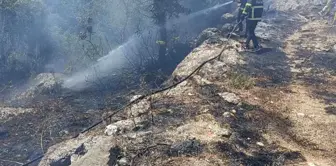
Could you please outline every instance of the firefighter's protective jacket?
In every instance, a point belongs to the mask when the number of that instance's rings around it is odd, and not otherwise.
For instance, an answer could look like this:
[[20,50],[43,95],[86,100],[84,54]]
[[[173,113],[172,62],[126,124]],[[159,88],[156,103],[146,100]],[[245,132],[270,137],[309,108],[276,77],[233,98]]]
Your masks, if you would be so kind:
[[247,19],[249,20],[253,20],[260,21],[262,19],[263,11],[263,0],[248,0],[243,11],[243,14],[246,15],[247,15]]

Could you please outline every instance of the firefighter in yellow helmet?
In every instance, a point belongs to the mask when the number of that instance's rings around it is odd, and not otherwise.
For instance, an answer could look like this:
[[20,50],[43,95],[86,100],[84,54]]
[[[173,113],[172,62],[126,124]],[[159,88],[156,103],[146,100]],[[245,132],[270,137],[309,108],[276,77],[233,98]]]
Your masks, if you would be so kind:
[[243,16],[247,18],[246,25],[247,37],[245,45],[246,50],[247,49],[249,49],[250,42],[251,40],[253,41],[254,51],[259,51],[261,48],[259,44],[258,40],[255,34],[255,30],[257,26],[257,24],[261,21],[263,13],[263,0],[248,0],[243,11]]

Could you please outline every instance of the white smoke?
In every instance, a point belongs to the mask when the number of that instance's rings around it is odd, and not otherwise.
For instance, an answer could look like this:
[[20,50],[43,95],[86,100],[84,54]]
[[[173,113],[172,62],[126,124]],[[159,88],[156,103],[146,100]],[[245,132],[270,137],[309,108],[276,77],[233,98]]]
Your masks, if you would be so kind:
[[[127,58],[131,60],[135,59],[136,54],[134,53],[142,49],[141,41],[143,37],[147,37],[152,34],[151,39],[153,39],[150,44],[151,49],[155,50],[157,46],[155,43],[156,36],[155,36],[158,29],[154,25],[145,32],[140,35],[135,35],[130,38],[127,42],[112,50],[105,56],[97,60],[97,62],[89,68],[85,70],[76,73],[72,76],[68,78],[64,81],[64,88],[75,90],[81,90],[90,86],[92,82],[93,82],[104,77],[107,77],[113,74],[113,72],[124,67],[128,64],[127,62]],[[167,28],[170,29],[178,27],[178,34],[185,40],[190,40],[190,36],[191,37],[196,35],[207,26],[208,22],[199,17],[203,15],[211,15],[211,13],[217,10],[223,10],[223,7],[227,6],[233,3],[233,1],[230,1],[198,12],[192,13],[192,14],[168,21]],[[220,12],[224,13],[223,11]]]

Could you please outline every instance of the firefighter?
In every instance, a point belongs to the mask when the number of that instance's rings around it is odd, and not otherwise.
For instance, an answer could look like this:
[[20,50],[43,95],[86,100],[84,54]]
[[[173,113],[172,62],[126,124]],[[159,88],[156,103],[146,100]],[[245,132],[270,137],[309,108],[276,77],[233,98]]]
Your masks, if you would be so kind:
[[257,26],[257,24],[261,21],[263,13],[263,0],[248,0],[243,11],[243,16],[241,17],[246,17],[246,25],[247,37],[246,41],[245,46],[246,49],[250,49],[250,43],[251,39],[253,42],[253,46],[254,46],[253,50],[256,51],[260,50],[261,48],[258,42],[258,40],[255,34],[255,30]]

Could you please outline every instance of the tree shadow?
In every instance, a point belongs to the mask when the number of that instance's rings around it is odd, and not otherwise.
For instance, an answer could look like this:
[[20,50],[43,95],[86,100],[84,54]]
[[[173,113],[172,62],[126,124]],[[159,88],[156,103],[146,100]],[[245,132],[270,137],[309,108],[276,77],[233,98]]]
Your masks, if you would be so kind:
[[324,100],[325,103],[328,104],[336,103],[336,93],[325,91],[314,91],[313,93]]
[[330,106],[325,108],[326,112],[326,113],[334,115],[336,115],[336,107],[334,106]]
[[[328,105],[336,103],[336,96],[335,92],[329,90],[335,88],[335,82],[332,78],[336,76],[336,57],[334,53],[324,52],[314,52],[302,49],[297,52],[297,59],[305,60],[301,63],[296,65],[297,67],[302,68],[308,71],[304,73],[297,74],[297,79],[301,80],[307,85],[313,86],[312,95],[317,98],[321,100]],[[326,108],[326,113],[333,112],[327,109]]]
[[336,57],[335,53],[331,53],[325,52],[327,53],[321,53],[312,57],[311,62],[317,66],[317,67],[321,68],[335,72],[336,72]]
[[[271,126],[273,131],[279,135],[283,136],[284,138],[292,141],[301,146],[304,146],[313,149],[317,146],[308,140],[296,137],[295,133],[291,129],[292,123],[290,120],[279,113],[269,110],[265,110],[255,105],[251,105],[247,103],[242,103],[240,106],[228,103],[217,94],[221,92],[219,88],[214,85],[206,85],[198,89],[199,93],[211,103],[210,113],[214,116],[219,123],[224,126],[228,124],[233,132],[228,141],[219,142],[215,145],[224,156],[230,159],[231,165],[240,165],[238,164],[247,165],[282,165],[285,163],[294,163],[307,161],[300,152],[289,150],[273,143],[269,143],[263,135],[266,130]],[[236,110],[235,116],[229,117],[223,117],[223,111]]]
[[288,59],[285,53],[275,47],[270,46],[265,48],[263,52],[256,54],[247,53],[244,57],[247,63],[243,66],[239,67],[243,72],[257,79],[256,84],[258,86],[264,87],[275,86],[281,86],[288,85],[292,79],[292,75],[288,63],[287,64]]
[[228,143],[218,142],[217,147],[219,151],[228,156],[230,156],[231,160],[230,161],[231,165],[239,165],[256,166],[269,165],[276,166],[280,166],[285,164],[286,160],[295,161],[306,161],[300,152],[292,151],[275,152],[271,150],[264,150],[257,152],[255,152],[249,155],[241,152],[233,145]]
[[293,14],[279,11],[270,11],[265,14],[266,15],[263,21],[258,24],[257,31],[257,35],[263,47],[265,47],[259,54],[255,54],[247,53],[244,57],[247,63],[247,64],[242,67],[245,73],[247,73],[253,77],[257,78],[257,86],[265,87],[272,86],[283,86],[287,85],[291,82],[293,75],[290,68],[289,63],[289,59],[286,54],[281,48],[284,46],[284,40],[296,32],[305,22],[302,22],[302,18]]

